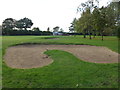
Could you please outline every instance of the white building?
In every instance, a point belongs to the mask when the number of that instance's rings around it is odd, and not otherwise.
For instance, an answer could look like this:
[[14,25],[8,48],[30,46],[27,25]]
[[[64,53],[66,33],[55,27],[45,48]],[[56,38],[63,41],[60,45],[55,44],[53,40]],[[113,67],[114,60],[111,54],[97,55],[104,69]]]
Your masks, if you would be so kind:
[[53,32],[54,37],[56,35],[63,35],[63,33],[61,32]]

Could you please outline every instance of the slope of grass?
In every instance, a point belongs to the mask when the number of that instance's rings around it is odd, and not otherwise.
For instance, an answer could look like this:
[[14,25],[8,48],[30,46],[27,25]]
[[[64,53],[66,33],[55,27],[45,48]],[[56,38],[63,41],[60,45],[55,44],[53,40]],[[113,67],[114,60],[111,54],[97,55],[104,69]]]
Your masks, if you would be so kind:
[[[118,64],[99,64],[84,62],[76,58],[76,57],[69,53],[63,51],[53,50],[51,51],[44,52],[52,57],[50,58],[53,58],[54,62],[51,64],[47,66],[41,68],[29,69],[13,69],[9,67],[3,62],[2,67],[3,65],[3,74],[2,72],[3,78],[3,87],[8,88],[20,88],[24,87],[31,88],[56,88],[63,88],[61,87],[68,88],[82,88],[91,87],[95,88],[96,87],[100,88],[118,87],[118,82],[117,84],[118,78]],[[101,42],[100,37],[96,37],[96,38],[92,40],[86,39],[80,36],[72,37],[74,36],[61,36],[63,37],[58,36],[56,37],[60,39],[47,39],[50,38],[56,38],[53,36],[3,36],[2,45],[2,55],[6,54],[5,53],[6,48],[7,48],[10,46],[22,43],[33,43],[52,44],[84,44],[100,46],[104,46],[109,48],[114,51],[118,52],[118,41],[116,37],[107,37],[103,38],[106,40],[102,41]]]

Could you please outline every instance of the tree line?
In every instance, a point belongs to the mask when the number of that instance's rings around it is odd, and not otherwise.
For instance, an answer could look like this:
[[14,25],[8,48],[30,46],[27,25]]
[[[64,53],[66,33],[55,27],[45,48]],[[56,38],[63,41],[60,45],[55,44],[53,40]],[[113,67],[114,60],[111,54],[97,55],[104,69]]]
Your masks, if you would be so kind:
[[[120,38],[120,10],[120,1],[118,2],[111,2],[106,6],[99,7],[99,1],[97,0],[93,1],[95,0],[90,0],[88,1],[84,2],[86,3],[81,3],[81,4],[77,9],[77,11],[81,13],[81,14],[80,18],[76,19],[76,17],[71,24],[71,27],[70,25],[69,30],[74,32],[81,33],[83,34],[84,38],[86,38],[86,34],[89,34],[89,38],[92,39],[92,35],[94,39],[96,35],[98,35],[102,37],[102,41],[103,40],[103,36],[111,36],[115,35],[119,37]],[[97,6],[96,4],[97,2]]]
[[18,20],[12,19],[14,18],[9,18],[5,19],[2,23],[2,35],[52,35],[52,32],[48,31],[42,31],[37,27],[35,27],[31,30],[27,30],[29,27],[30,29],[33,24],[32,20],[28,18],[25,17],[25,18]]

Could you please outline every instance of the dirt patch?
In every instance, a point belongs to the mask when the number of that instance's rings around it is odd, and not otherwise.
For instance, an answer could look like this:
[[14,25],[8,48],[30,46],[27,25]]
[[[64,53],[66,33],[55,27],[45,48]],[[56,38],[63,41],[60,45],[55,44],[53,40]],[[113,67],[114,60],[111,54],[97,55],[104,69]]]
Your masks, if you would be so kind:
[[6,64],[11,67],[16,68],[35,68],[45,66],[52,63],[54,61],[51,58],[44,54],[43,53],[47,50],[51,50],[55,49],[59,50],[63,50],[71,53],[82,60],[90,62],[99,63],[118,63],[118,53],[112,51],[105,47],[92,46],[86,45],[18,45],[20,46],[15,46],[8,48],[4,57]]

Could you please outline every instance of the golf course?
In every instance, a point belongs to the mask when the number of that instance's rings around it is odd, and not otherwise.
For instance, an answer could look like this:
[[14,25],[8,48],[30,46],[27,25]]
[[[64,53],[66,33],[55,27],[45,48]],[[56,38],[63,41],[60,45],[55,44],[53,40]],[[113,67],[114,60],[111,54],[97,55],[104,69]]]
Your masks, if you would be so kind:
[[120,0],[1,0],[0,10],[2,14],[1,13],[0,20],[0,77],[0,89],[6,90],[11,89],[11,90],[16,89],[22,90],[31,89],[49,89],[56,90],[61,89],[65,90],[74,89],[80,90],[81,89],[93,89],[97,90],[100,89],[104,90],[111,89],[116,90],[120,89],[120,77],[119,79],[120,71],[120,60],[119,62],[120,51]]
[[[120,53],[118,49],[118,38],[113,36],[106,36],[104,37],[104,41],[101,40],[101,37],[97,36],[93,39],[91,40],[87,37],[88,38],[84,38],[81,36],[2,36],[2,87],[5,88],[118,88],[118,80],[119,82],[118,75],[118,53]],[[19,60],[22,58],[21,63]],[[40,59],[42,64],[39,63]],[[108,52],[109,56],[107,54]]]

